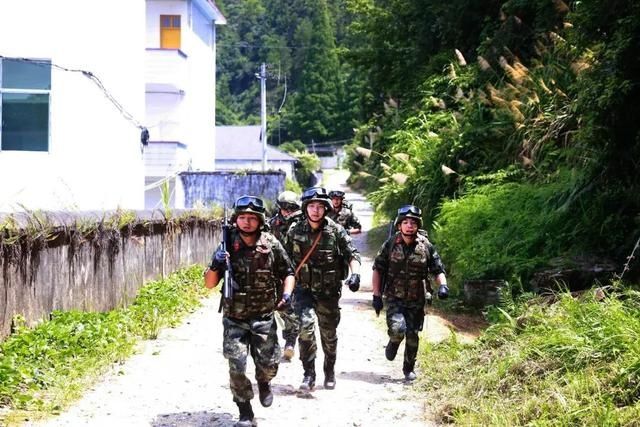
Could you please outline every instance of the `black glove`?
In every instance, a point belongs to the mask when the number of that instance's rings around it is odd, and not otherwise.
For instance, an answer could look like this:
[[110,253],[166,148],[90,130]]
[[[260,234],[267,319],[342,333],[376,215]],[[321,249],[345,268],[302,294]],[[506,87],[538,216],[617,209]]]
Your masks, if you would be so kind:
[[217,250],[212,257],[210,267],[211,270],[216,270],[219,272],[224,272],[227,267],[227,253],[221,250]]
[[447,299],[449,295],[449,289],[447,285],[448,284],[441,284],[438,289],[438,298],[441,299]]
[[282,297],[280,301],[277,305],[276,309],[280,311],[285,309],[290,306],[291,300],[291,295],[288,293],[283,293]]
[[380,296],[373,295],[373,298],[372,305],[376,313],[378,316],[383,308],[383,304],[382,297]]
[[360,284],[360,275],[356,273],[354,273],[347,279],[346,283],[351,291],[353,292],[357,292],[359,288]]

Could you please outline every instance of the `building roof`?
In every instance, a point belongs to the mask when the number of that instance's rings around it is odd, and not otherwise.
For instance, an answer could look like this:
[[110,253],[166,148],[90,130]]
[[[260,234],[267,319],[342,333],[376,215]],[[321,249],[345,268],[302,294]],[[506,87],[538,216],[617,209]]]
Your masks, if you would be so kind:
[[[260,140],[261,126],[216,126],[216,141],[215,160],[245,160],[262,161],[262,144]],[[267,161],[286,161],[297,162],[296,158],[272,146],[267,145]]]

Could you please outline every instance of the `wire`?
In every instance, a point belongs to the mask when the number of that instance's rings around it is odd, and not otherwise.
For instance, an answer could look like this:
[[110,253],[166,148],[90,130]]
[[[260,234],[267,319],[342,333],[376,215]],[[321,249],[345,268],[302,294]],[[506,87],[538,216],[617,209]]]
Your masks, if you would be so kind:
[[[65,67],[46,60],[42,60],[20,57],[7,57],[0,54],[0,59],[2,59],[32,63],[41,66],[46,66],[68,72],[79,73],[91,80],[103,93],[107,99],[111,102],[126,120],[132,123],[143,132],[141,140],[144,140],[144,133],[148,129],[140,123],[132,114],[128,112],[106,88],[100,79],[95,74],[90,71]],[[145,146],[146,144],[142,141]]]

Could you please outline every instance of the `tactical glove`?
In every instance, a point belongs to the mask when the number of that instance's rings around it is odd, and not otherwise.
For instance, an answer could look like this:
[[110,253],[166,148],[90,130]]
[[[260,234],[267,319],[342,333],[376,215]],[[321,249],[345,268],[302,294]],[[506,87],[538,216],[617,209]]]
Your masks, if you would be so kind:
[[280,311],[285,309],[288,308],[291,303],[291,297],[289,293],[283,293],[282,297],[280,301],[277,305],[276,309]]
[[211,260],[210,269],[215,270],[219,272],[225,272],[227,265],[227,253],[219,249],[214,254]]
[[447,299],[449,295],[449,290],[447,284],[441,284],[438,289],[438,298],[441,299]]
[[359,288],[360,284],[360,275],[356,273],[354,273],[347,279],[346,283],[351,291],[353,292],[357,292]]
[[382,297],[380,296],[373,295],[373,298],[372,305],[376,313],[378,316],[383,308],[383,304]]

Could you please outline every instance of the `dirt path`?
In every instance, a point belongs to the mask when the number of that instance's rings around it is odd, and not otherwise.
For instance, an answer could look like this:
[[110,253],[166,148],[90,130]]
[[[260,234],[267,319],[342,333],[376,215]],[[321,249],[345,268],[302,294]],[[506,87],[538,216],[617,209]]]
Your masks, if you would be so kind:
[[[227,362],[221,354],[222,330],[221,317],[217,312],[218,296],[205,300],[204,306],[186,320],[180,327],[163,331],[157,340],[143,343],[142,351],[117,367],[71,408],[60,416],[45,422],[27,425],[69,426],[233,426],[239,414],[229,392]],[[278,375],[273,381],[275,398],[271,408],[262,408],[256,398],[252,402],[259,426],[416,426],[431,425],[424,407],[425,398],[417,396],[413,385],[404,383],[401,367],[402,353],[391,363],[384,358],[384,347],[387,341],[383,318],[376,318],[371,308],[371,258],[364,257],[362,269],[362,289],[355,294],[344,288],[341,302],[342,320],[338,329],[339,339],[336,369],[337,383],[335,390],[323,390],[322,362],[321,349],[316,365],[319,372],[317,390],[306,396],[298,395],[297,389],[302,378],[302,367],[297,357],[290,363],[281,363]],[[344,188],[366,230],[371,228],[372,210],[363,197],[343,187],[347,174],[341,170],[325,173],[325,184],[328,189]],[[449,330],[440,317],[428,316],[429,340],[439,340],[448,335]],[[366,254],[366,232],[355,237],[356,245]],[[254,368],[250,361],[248,372],[253,374]]]

